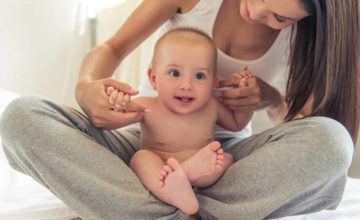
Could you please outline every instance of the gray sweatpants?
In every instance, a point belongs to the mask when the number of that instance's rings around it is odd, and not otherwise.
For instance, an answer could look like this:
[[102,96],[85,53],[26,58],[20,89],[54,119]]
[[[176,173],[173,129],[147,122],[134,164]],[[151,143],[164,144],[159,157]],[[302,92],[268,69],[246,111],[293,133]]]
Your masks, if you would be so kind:
[[[115,131],[106,131],[94,127],[84,115],[71,108],[61,106],[36,96],[25,96],[17,99],[8,106],[1,118],[0,128],[4,149],[11,166],[32,177],[50,190],[83,218],[99,220],[106,219],[112,220],[123,219],[187,219],[183,212],[156,199],[142,184],[128,166],[129,160],[139,146],[139,131],[126,129]],[[353,144],[349,135],[344,127],[336,121],[323,117],[314,117],[283,124],[241,141],[235,139],[221,140],[224,150],[233,154],[236,161],[216,184],[206,189],[195,190],[200,203],[200,209],[197,216],[206,219],[257,219],[272,218],[313,212],[325,209],[334,209],[341,199],[346,179],[347,171],[352,158]]]

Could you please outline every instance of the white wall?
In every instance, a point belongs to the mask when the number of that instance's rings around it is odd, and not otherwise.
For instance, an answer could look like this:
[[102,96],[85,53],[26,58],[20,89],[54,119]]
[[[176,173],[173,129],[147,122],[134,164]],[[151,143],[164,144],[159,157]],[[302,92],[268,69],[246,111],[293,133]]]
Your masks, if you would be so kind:
[[20,94],[35,93],[45,95],[59,101],[71,102],[73,99],[73,92],[68,93],[68,90],[74,90],[68,82],[73,79],[77,73],[69,73],[74,70],[73,55],[74,32],[78,7],[77,1],[73,0],[10,0],[6,1],[2,0],[0,10],[0,88],[11,90]]

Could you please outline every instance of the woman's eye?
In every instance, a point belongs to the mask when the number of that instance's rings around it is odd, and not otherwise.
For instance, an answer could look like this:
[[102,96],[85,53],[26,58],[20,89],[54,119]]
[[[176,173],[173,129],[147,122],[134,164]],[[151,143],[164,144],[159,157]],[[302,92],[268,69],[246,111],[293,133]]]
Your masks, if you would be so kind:
[[275,19],[280,23],[283,23],[287,21],[285,20],[280,17],[278,16],[280,15],[274,14]]
[[175,77],[179,77],[180,76],[180,72],[177,70],[171,70],[169,73],[170,76]]
[[202,80],[206,78],[205,74],[201,72],[199,72],[195,74],[195,78],[199,80]]

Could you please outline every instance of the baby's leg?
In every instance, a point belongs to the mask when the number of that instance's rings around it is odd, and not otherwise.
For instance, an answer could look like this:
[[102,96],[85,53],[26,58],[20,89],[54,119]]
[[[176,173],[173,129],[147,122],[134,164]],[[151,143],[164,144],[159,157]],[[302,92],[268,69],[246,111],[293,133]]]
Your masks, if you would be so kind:
[[139,150],[132,158],[130,162],[130,166],[134,171],[146,187],[157,197],[161,200],[178,208],[187,214],[193,214],[197,212],[199,205],[194,193],[185,173],[178,162],[174,159],[170,158],[167,165],[165,165],[160,157],[151,151],[145,150]]
[[188,159],[184,161],[181,165],[185,171],[190,182],[193,186],[200,187],[205,187],[209,186],[215,182],[219,178],[220,178],[227,168],[231,165],[233,160],[231,155],[223,152],[219,142],[213,141],[208,145],[199,150],[198,152]]

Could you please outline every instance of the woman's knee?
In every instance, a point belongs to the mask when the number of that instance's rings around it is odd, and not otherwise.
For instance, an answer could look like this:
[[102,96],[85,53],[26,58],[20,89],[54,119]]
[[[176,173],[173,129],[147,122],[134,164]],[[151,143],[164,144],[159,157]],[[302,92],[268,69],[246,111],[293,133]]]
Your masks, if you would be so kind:
[[5,109],[1,117],[0,126],[1,124],[1,134],[6,133],[7,130],[11,130],[15,133],[14,129],[20,129],[24,123],[26,123],[31,119],[32,111],[36,105],[40,105],[41,100],[38,97],[34,96],[22,96],[15,99],[11,102],[9,104]]
[[336,121],[332,119],[325,117],[313,117],[302,120],[298,122],[303,123],[303,133],[308,139],[309,147],[314,149],[309,149],[310,153],[314,153],[313,157],[316,159],[317,158],[319,163],[322,162],[324,168],[328,167],[330,173],[332,172],[337,173],[342,172],[346,172],[349,167],[351,163],[353,153],[354,145],[352,141],[351,137],[346,129],[343,125]]
[[0,123],[0,135],[4,143],[4,147],[9,145],[13,146],[23,146],[20,144],[15,144],[15,142],[22,142],[26,143],[26,137],[34,133],[34,129],[33,125],[41,120],[38,118],[40,114],[36,117],[35,110],[42,107],[44,101],[40,98],[36,96],[22,96],[13,100],[6,108],[1,116]]

